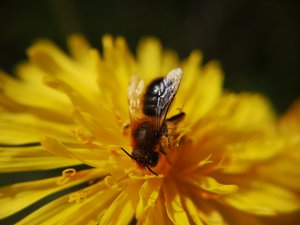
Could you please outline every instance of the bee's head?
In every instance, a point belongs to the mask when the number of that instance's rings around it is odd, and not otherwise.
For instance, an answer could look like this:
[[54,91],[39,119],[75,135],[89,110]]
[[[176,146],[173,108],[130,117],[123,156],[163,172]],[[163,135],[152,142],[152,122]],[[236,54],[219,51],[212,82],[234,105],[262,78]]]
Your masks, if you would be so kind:
[[159,153],[154,151],[150,151],[142,152],[138,149],[134,149],[132,152],[132,154],[129,154],[125,149],[121,148],[129,157],[133,159],[140,165],[147,168],[150,172],[156,175],[158,175],[157,173],[153,171],[150,167],[153,167],[157,165],[159,157]]
[[154,151],[147,151],[143,152],[138,149],[134,149],[131,156],[136,160],[138,164],[144,167],[151,166],[149,167],[153,167],[157,165],[159,157],[159,153]]

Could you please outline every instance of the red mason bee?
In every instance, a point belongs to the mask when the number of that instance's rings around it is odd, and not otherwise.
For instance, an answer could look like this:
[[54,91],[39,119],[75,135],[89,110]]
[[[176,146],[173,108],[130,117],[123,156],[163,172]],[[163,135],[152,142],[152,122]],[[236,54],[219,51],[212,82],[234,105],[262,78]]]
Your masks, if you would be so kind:
[[177,121],[181,120],[184,116],[184,113],[182,112],[166,120],[166,115],[179,87],[182,77],[182,70],[178,68],[169,72],[166,77],[158,78],[150,83],[147,88],[144,88],[144,82],[136,76],[133,77],[128,88],[128,92],[129,112],[131,121],[130,125],[132,144],[131,143],[133,149],[130,155],[125,149],[121,148],[125,153],[137,162],[140,166],[145,167],[156,176],[158,174],[150,168],[156,166],[159,159],[160,153],[165,154],[161,141],[163,134],[168,140],[168,130],[166,122]]

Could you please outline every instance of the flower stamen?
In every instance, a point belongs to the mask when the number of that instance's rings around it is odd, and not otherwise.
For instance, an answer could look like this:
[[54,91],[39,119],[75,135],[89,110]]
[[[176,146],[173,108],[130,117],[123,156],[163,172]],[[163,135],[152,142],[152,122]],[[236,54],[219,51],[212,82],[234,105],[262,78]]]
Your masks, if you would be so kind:
[[63,185],[69,182],[71,178],[72,177],[76,174],[76,170],[73,168],[67,168],[69,169],[65,169],[62,173],[62,176],[58,179],[56,183],[58,184],[56,185]]
[[69,201],[70,203],[75,202],[78,204],[84,202],[87,198],[87,193],[85,192],[79,191],[81,192],[77,192],[70,194],[69,199]]

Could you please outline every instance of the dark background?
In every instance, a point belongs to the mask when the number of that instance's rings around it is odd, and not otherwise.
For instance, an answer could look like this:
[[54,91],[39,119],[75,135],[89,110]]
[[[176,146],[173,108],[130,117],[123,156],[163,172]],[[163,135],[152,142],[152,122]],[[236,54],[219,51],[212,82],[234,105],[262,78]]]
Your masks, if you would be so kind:
[[175,1],[167,0],[163,1],[153,0],[143,1],[139,0],[119,1],[113,0],[107,1],[91,0],[87,1],[79,0],[33,0],[19,1],[13,0],[0,2],[0,68],[12,73],[14,65],[25,58],[25,49],[37,39],[43,37],[50,38],[64,49],[66,37],[70,34],[77,32],[84,34],[93,45],[100,48],[100,39],[103,34],[125,35],[133,52],[139,39],[147,35],[154,35],[161,39],[164,46],[176,50],[183,57],[187,56],[190,51],[197,48],[202,50],[206,61],[213,59],[220,60],[226,75],[225,87],[235,91],[245,90],[262,92],[269,97],[279,112],[283,112],[300,94],[300,12],[300,1],[234,0],[199,0]]

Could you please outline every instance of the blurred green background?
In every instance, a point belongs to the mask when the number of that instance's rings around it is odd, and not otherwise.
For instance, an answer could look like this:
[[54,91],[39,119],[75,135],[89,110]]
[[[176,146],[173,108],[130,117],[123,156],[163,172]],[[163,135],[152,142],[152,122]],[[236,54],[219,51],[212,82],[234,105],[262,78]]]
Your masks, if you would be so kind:
[[0,24],[1,29],[0,44],[0,68],[13,73],[13,68],[16,63],[25,58],[25,49],[37,39],[43,37],[50,38],[62,47],[65,47],[65,40],[68,35],[77,32],[84,34],[93,45],[100,48],[100,37],[104,34],[125,35],[133,52],[139,39],[146,35],[154,35],[161,39],[164,46],[175,50],[183,57],[187,56],[190,51],[196,48],[200,49],[204,52],[205,60],[216,59],[220,60],[226,75],[225,87],[235,91],[245,90],[262,92],[269,97],[279,112],[283,112],[300,94],[300,5],[299,1],[288,1],[230,0],[226,1],[218,0],[200,0],[174,1],[168,0],[162,1],[152,0],[144,1],[138,0],[120,1],[114,0],[106,1],[92,0],[88,1],[78,0],[28,0],[24,1],[8,0],[0,2]]

